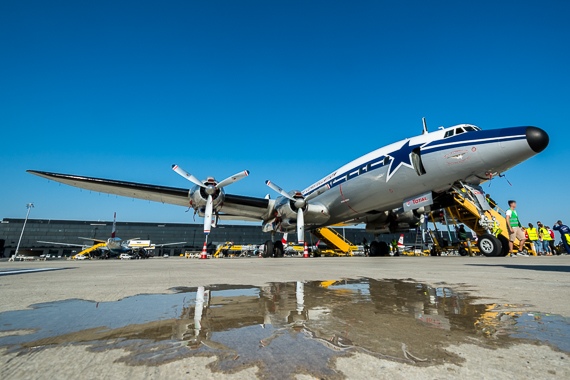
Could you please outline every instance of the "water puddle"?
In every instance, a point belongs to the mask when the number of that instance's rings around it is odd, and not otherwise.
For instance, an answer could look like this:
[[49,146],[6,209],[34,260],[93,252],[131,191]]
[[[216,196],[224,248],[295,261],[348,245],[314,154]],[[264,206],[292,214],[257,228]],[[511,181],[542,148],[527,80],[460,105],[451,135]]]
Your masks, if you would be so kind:
[[33,305],[32,309],[0,313],[0,346],[20,355],[60,345],[84,345],[92,352],[121,348],[126,353],[115,360],[131,365],[157,365],[194,356],[215,356],[216,360],[208,366],[214,371],[228,373],[257,365],[260,378],[288,378],[301,372],[321,378],[343,378],[334,368],[334,359],[359,351],[380,358],[420,365],[429,365],[462,361],[445,350],[448,345],[469,342],[495,347],[520,341],[529,341],[548,344],[560,350],[570,352],[570,321],[564,317],[523,312],[511,305],[486,305],[477,303],[475,298],[444,286],[434,287],[409,281],[357,279],[336,281],[277,283],[262,287],[224,285],[192,288],[177,288],[174,294],[143,294],[112,302],[95,302],[77,299]]

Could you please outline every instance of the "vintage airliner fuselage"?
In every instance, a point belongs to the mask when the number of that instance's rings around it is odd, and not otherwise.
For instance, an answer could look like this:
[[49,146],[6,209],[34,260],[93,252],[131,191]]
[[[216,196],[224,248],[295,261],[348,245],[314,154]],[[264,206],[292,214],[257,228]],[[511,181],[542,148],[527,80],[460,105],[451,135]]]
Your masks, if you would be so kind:
[[302,191],[286,192],[268,180],[266,184],[281,195],[275,199],[250,197],[226,194],[223,188],[247,176],[250,172],[244,171],[217,183],[213,176],[202,182],[176,165],[172,169],[196,185],[190,190],[185,189],[29,170],[33,174],[70,185],[96,191],[190,207],[201,215],[205,215],[204,232],[209,233],[211,223],[219,218],[261,221],[263,230],[267,232],[291,232],[297,230],[299,240],[303,241],[304,227],[313,228],[347,222],[357,224],[364,223],[370,231],[385,231],[392,218],[396,217],[399,223],[410,226],[416,223],[425,206],[429,205],[434,195],[443,193],[459,182],[474,185],[487,181],[544,150],[550,141],[546,132],[536,127],[516,127],[492,130],[482,130],[473,125],[461,124],[403,140],[375,150],[341,167]]

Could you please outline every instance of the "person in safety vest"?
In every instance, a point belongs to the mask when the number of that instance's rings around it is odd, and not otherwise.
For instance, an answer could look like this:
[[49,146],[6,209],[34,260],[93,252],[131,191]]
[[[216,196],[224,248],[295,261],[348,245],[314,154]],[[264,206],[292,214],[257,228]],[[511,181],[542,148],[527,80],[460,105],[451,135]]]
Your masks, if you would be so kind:
[[508,200],[509,210],[506,211],[506,222],[509,235],[509,250],[511,257],[517,257],[517,253],[513,251],[514,240],[519,240],[519,246],[518,255],[523,256],[527,256],[523,251],[525,241],[525,233],[522,228],[516,209],[517,204],[515,200]]
[[537,224],[539,228],[539,239],[541,239],[543,244],[543,251],[546,256],[552,256],[552,253],[549,242],[552,239],[548,230],[540,221]]
[[567,254],[570,254],[570,227],[567,227],[569,226],[563,224],[561,220],[559,220],[554,224],[553,229],[560,232],[562,242]]
[[540,255],[542,251],[542,244],[540,244],[539,239],[538,230],[534,227],[532,223],[529,223],[528,226],[527,231],[526,229],[529,239],[529,240],[533,245],[535,251],[537,255]]
[[554,243],[555,237],[554,232],[549,226],[545,226],[545,227],[548,231],[549,234],[551,238],[548,242],[551,250],[552,254],[560,255],[560,254],[557,250]]
[[398,242],[394,237],[391,242],[391,249],[394,254],[398,254],[399,252],[398,246]]

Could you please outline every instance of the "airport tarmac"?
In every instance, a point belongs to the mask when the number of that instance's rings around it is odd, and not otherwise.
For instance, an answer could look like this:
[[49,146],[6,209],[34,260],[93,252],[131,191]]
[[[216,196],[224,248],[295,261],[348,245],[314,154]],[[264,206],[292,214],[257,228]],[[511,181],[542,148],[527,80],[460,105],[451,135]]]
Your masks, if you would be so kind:
[[0,351],[0,378],[124,378],[131,375],[144,378],[181,377],[210,378],[409,378],[570,378],[570,256],[553,257],[496,258],[474,257],[299,258],[265,259],[253,258],[192,260],[175,257],[128,261],[94,261],[0,262]]

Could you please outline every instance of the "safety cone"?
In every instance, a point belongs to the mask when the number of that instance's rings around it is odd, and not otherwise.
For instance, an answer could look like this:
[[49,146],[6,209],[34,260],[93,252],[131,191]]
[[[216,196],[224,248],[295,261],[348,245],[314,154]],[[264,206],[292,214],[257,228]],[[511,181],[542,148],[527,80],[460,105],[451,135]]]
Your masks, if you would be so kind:
[[308,247],[307,248],[307,244],[305,241],[304,246],[303,258],[309,258]]
[[208,243],[204,242],[203,249],[202,248],[200,259],[207,259],[207,244]]

